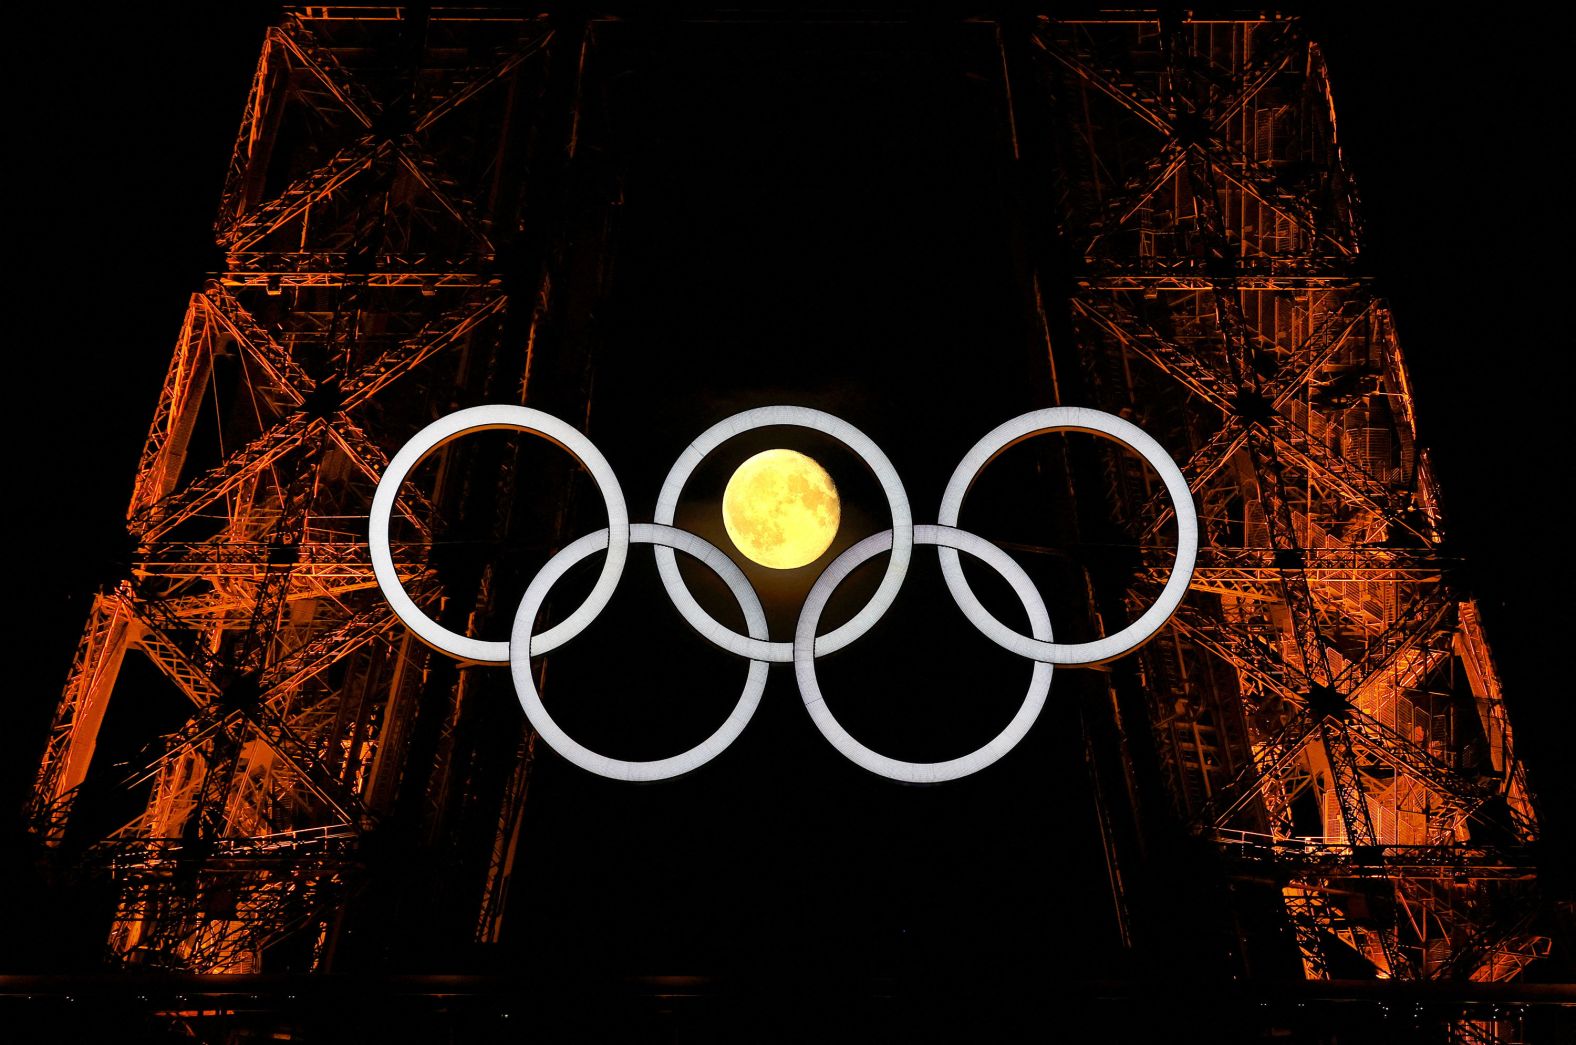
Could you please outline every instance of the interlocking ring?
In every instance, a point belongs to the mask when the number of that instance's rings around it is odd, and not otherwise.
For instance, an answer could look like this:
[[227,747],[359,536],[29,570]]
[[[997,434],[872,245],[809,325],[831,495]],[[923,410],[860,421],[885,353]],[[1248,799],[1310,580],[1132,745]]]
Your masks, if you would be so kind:
[[377,485],[369,516],[369,544],[375,578],[396,615],[425,643],[462,661],[495,664],[510,663],[510,642],[489,642],[461,635],[434,622],[409,597],[398,578],[389,541],[389,523],[398,491],[411,469],[433,449],[460,436],[478,431],[505,429],[538,434],[569,451],[585,466],[603,495],[608,517],[607,557],[597,582],[582,604],[561,623],[534,639],[529,653],[537,656],[565,643],[585,629],[605,608],[619,582],[627,557],[630,540],[628,513],[620,484],[609,463],[588,437],[554,416],[524,406],[484,405],[451,413],[418,431],[394,457]]
[[[972,774],[1000,759],[1024,737],[1043,707],[1051,682],[1051,664],[1036,661],[1027,694],[1014,718],[1000,734],[972,753],[940,763],[911,763],[881,755],[854,739],[840,724],[825,705],[816,676],[813,645],[814,632],[825,605],[835,589],[856,566],[892,546],[893,531],[885,531],[863,539],[839,555],[816,580],[800,613],[793,644],[795,673],[801,695],[816,727],[843,755],[864,768],[891,779],[911,783],[937,783]],[[1035,638],[1050,640],[1051,625],[1045,604],[1025,571],[999,548],[973,533],[943,526],[921,525],[914,527],[914,542],[953,551],[964,550],[993,568],[1007,580],[1024,606]]]
[[943,575],[950,592],[973,624],[1000,646],[1029,659],[1067,665],[1095,665],[1115,659],[1143,644],[1171,618],[1186,593],[1195,563],[1198,534],[1197,516],[1186,479],[1164,449],[1142,429],[1119,417],[1087,408],[1055,407],[1023,414],[1002,424],[982,438],[961,460],[945,489],[938,517],[939,525],[956,528],[966,491],[990,460],[1010,446],[1035,435],[1060,431],[1080,431],[1104,436],[1139,453],[1160,476],[1173,503],[1178,530],[1178,550],[1169,578],[1158,599],[1139,619],[1112,636],[1077,644],[1060,644],[1020,635],[1003,625],[978,602],[962,573],[956,550],[945,545],[938,550]]
[[[1187,590],[1196,558],[1198,526],[1192,495],[1180,470],[1156,441],[1130,422],[1092,409],[1059,407],[1019,415],[986,435],[965,455],[947,484],[936,525],[915,525],[903,485],[884,453],[858,429],[833,415],[803,407],[771,406],[739,413],[708,429],[681,454],[664,481],[651,524],[630,524],[621,489],[608,462],[587,437],[552,416],[527,407],[496,405],[460,410],[422,429],[395,456],[379,483],[368,521],[375,578],[396,615],[428,645],[464,661],[509,664],[519,700],[529,721],[546,743],[574,765],[614,780],[651,781],[688,773],[716,757],[738,737],[760,704],[770,663],[793,663],[800,694],[815,726],[846,758],[874,773],[908,783],[933,783],[967,776],[999,760],[1025,736],[1047,700],[1053,665],[1099,664],[1130,652],[1153,636],[1176,610]],[[1028,575],[1002,549],[956,526],[966,492],[985,465],[1005,448],[1031,436],[1054,431],[1085,431],[1111,438],[1142,455],[1161,477],[1174,504],[1179,548],[1162,594],[1136,621],[1112,636],[1084,643],[1054,643],[1048,611]],[[431,620],[414,604],[399,582],[389,544],[389,523],[398,489],[414,465],[438,445],[470,432],[498,427],[539,434],[565,448],[589,470],[605,500],[609,526],[574,541],[551,558],[530,583],[517,609],[509,642],[487,642],[457,634]],[[816,676],[815,658],[843,648],[867,632],[890,608],[907,572],[915,543],[936,545],[946,585],[966,617],[993,642],[1036,663],[1020,710],[1000,734],[972,753],[945,762],[911,763],[883,756],[852,738],[826,707]],[[622,573],[631,543],[652,543],[664,587],[679,612],[704,638],[751,661],[739,700],[725,722],[702,743],[676,756],[652,761],[626,761],[603,756],[569,737],[546,711],[531,675],[530,660],[576,637],[605,608]],[[684,485],[707,454],[733,435],[774,424],[813,428],[845,443],[876,474],[889,503],[893,527],[861,540],[833,559],[813,585],[800,612],[792,642],[771,641],[758,596],[737,564],[707,540],[671,526]],[[713,619],[691,596],[676,567],[675,550],[691,555],[713,569],[728,586],[744,613],[748,635],[741,635]],[[964,551],[996,570],[1019,596],[1030,622],[1030,635],[1019,634],[996,619],[977,599],[962,574],[957,552]],[[815,633],[831,593],[854,568],[883,551],[891,552],[886,571],[872,599],[848,622],[824,636]],[[550,589],[569,568],[601,549],[608,554],[593,590],[568,618],[539,635],[533,634],[535,618]]]
[[[839,628],[815,641],[815,654],[822,655],[839,650],[865,634],[883,616],[896,597],[909,566],[913,543],[912,515],[906,493],[896,470],[878,446],[854,426],[823,411],[791,406],[768,406],[739,413],[713,426],[687,447],[673,466],[660,491],[654,513],[655,523],[671,526],[684,485],[702,460],[723,441],[747,431],[770,426],[799,426],[827,434],[849,446],[874,473],[888,500],[894,538],[891,557],[879,588],[860,612]],[[753,642],[716,622],[694,599],[682,580],[672,550],[658,545],[655,551],[659,572],[667,592],[684,619],[710,641],[737,655],[781,663],[794,661],[794,645],[790,642]]]
[[[717,756],[736,739],[755,712],[764,691],[769,664],[764,660],[752,658],[744,689],[734,709],[722,726],[701,744],[678,755],[654,761],[622,761],[599,754],[570,738],[554,721],[539,698],[528,657],[515,659],[510,665],[516,691],[526,715],[539,736],[568,761],[601,776],[632,781],[654,781],[690,772]],[[697,535],[663,524],[635,524],[630,527],[630,541],[684,551],[711,568],[727,584],[744,613],[750,638],[760,641],[767,637],[767,621],[759,598],[740,567],[723,552]],[[570,567],[608,545],[608,532],[603,529],[576,540],[552,557],[531,582],[517,609],[510,641],[511,648],[531,648],[533,623],[549,590]]]

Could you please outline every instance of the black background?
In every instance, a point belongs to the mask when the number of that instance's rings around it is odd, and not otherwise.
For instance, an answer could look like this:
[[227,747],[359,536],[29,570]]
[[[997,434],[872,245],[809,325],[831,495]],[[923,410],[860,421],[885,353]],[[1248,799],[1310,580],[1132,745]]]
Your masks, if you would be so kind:
[[[1555,25],[1394,15],[1341,15],[1323,11],[1311,20],[1331,68],[1343,153],[1360,191],[1368,268],[1392,306],[1415,386],[1421,438],[1437,455],[1451,544],[1484,608],[1520,750],[1540,796],[1549,839],[1568,839],[1572,813],[1563,748],[1575,725],[1559,653],[1568,643],[1566,520],[1554,497],[1571,470],[1554,438],[1569,382],[1560,209]],[[212,214],[270,6],[167,5],[24,23],[12,30],[16,219],[12,310],[12,478],[14,671],[5,731],[7,795],[24,792],[94,586],[114,574],[133,468],[188,296],[220,261],[211,243]],[[1018,758],[1005,761],[986,782],[860,800],[877,793],[826,749],[793,706],[786,678],[778,678],[727,779],[697,777],[616,801],[601,782],[549,765],[533,785],[533,816],[547,844],[525,858],[539,913],[511,918],[511,935],[628,971],[675,972],[786,946],[791,961],[826,952],[834,963],[929,961],[952,946],[993,939],[1009,955],[1046,936],[1108,936],[1087,800],[1058,804],[1053,789],[1081,785],[1035,767],[1070,764],[1078,750],[1067,721],[1047,713]],[[952,461],[1001,409],[964,393],[974,413],[955,428],[902,447],[893,403],[848,406],[900,465],[934,452]],[[749,826],[740,853],[713,832],[776,812],[833,810],[834,859],[796,862],[817,872],[797,890],[762,838],[817,839],[816,821]],[[771,279],[813,296],[834,245],[805,235],[772,259]],[[848,298],[822,307],[844,312],[848,344],[915,321]],[[913,235],[898,225],[850,234],[904,252],[956,252],[960,243]],[[614,468],[657,469],[638,432],[607,432]],[[896,310],[945,290],[872,279],[868,296]],[[978,801],[1021,793],[1022,835],[1002,836],[1003,814],[976,815]],[[953,669],[989,652],[940,621],[916,648],[964,642]],[[633,516],[642,519],[656,487],[649,477],[627,482]],[[847,218],[882,201],[880,185],[846,197]],[[903,640],[877,634],[869,657],[903,657]],[[967,224],[966,201],[939,199],[947,227]],[[939,489],[913,489],[917,517],[928,520]],[[1000,889],[974,864],[984,853],[1002,864]],[[638,402],[638,388],[598,390],[609,404]],[[649,895],[629,868],[648,865],[662,895]],[[936,150],[967,138],[962,125],[937,131]],[[717,653],[718,677],[743,673]],[[702,922],[686,915],[696,899],[707,907]],[[617,807],[617,823],[585,815]],[[657,634],[682,637],[676,618]],[[1027,676],[1008,662],[1002,678]]]

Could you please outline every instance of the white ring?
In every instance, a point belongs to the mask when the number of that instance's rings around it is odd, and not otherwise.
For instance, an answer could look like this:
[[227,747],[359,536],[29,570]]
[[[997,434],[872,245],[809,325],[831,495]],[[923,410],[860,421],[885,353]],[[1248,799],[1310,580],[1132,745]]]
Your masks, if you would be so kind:
[[[891,530],[868,537],[843,552],[828,566],[809,592],[799,618],[793,643],[795,672],[801,694],[814,724],[836,749],[853,762],[878,775],[909,783],[932,783],[952,780],[975,773],[1000,759],[1019,743],[1043,708],[1051,682],[1052,665],[1037,660],[1026,696],[1014,718],[997,736],[973,752],[945,762],[929,763],[907,762],[879,754],[853,738],[827,708],[818,685],[815,666],[814,633],[826,601],[844,578],[857,566],[892,545]],[[945,526],[915,525],[912,538],[916,544],[935,544],[950,550],[963,550],[989,564],[1007,580],[1024,605],[1033,635],[1048,641],[1053,636],[1046,606],[1026,572],[1001,549],[972,533]]]
[[607,543],[608,557],[593,590],[575,611],[553,628],[532,640],[531,655],[542,654],[570,640],[590,624],[611,599],[627,559],[630,536],[627,508],[617,477],[601,452],[586,436],[554,416],[528,407],[496,404],[463,409],[429,424],[409,440],[392,459],[377,486],[369,516],[369,546],[375,578],[396,615],[425,643],[463,661],[502,664],[510,661],[510,643],[502,641],[491,642],[461,635],[434,622],[414,602],[401,585],[389,545],[389,522],[398,492],[409,471],[427,454],[446,441],[483,429],[505,429],[523,431],[543,436],[573,454],[589,472],[604,497],[609,526],[602,532]]
[[1015,653],[1034,660],[1067,665],[1099,664],[1117,658],[1146,642],[1171,618],[1187,592],[1196,559],[1199,526],[1192,496],[1184,476],[1162,446],[1140,428],[1114,415],[1082,407],[1056,407],[1023,414],[1002,424],[980,440],[960,461],[946,488],[938,515],[940,525],[956,528],[967,489],[987,463],[1008,446],[1032,436],[1054,431],[1083,431],[1111,438],[1140,454],[1160,476],[1174,505],[1178,534],[1178,549],[1168,580],[1159,597],[1140,618],[1116,634],[1085,643],[1061,644],[1024,636],[1003,625],[980,604],[965,579],[956,551],[946,545],[938,550],[943,576],[953,597],[970,621],[994,642]]
[[[756,711],[765,688],[769,665],[760,659],[752,660],[742,694],[726,722],[702,743],[676,756],[652,761],[619,760],[596,753],[568,736],[554,721],[542,703],[532,677],[529,657],[512,658],[510,667],[517,694],[526,715],[539,736],[568,761],[595,774],[617,780],[643,782],[670,778],[692,771],[716,757],[736,739]],[[750,636],[763,640],[768,632],[764,609],[741,569],[723,552],[694,534],[665,525],[637,524],[630,527],[629,540],[685,551],[713,569],[726,582],[743,610]],[[607,530],[583,536],[557,553],[532,580],[516,612],[510,643],[511,649],[534,648],[531,634],[537,612],[548,591],[569,567],[609,544]]]
[[[672,525],[684,484],[703,459],[722,442],[746,431],[774,425],[797,426],[821,432],[843,442],[872,470],[886,495],[892,517],[893,547],[885,575],[871,599],[854,617],[835,630],[814,640],[815,655],[834,652],[857,640],[880,620],[897,596],[912,557],[913,524],[910,506],[900,477],[880,448],[861,431],[836,416],[806,407],[780,405],[753,409],[736,414],[711,427],[687,447],[672,467],[660,491],[654,512],[656,524]],[[661,580],[676,608],[690,625],[715,644],[742,657],[786,664],[794,660],[794,643],[749,639],[717,622],[696,601],[683,582],[672,549],[658,545],[654,550]]]

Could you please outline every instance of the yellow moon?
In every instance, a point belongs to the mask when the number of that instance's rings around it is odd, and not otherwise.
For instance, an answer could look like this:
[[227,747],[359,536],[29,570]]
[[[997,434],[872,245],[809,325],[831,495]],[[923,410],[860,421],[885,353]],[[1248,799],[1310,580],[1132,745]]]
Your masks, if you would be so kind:
[[740,465],[728,482],[722,500],[723,521],[729,537],[744,555],[756,563],[775,569],[793,569],[815,561],[829,548],[840,523],[840,499],[830,476],[813,458],[789,449],[771,449],[755,455]]

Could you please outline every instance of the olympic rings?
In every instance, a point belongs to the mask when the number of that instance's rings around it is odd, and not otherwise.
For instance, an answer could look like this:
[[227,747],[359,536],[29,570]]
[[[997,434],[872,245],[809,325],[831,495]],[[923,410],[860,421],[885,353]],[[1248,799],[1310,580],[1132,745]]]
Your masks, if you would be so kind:
[[[1154,635],[1175,612],[1188,588],[1197,554],[1198,523],[1192,495],[1180,470],[1156,441],[1130,422],[1093,409],[1061,407],[1025,413],[995,428],[970,449],[949,479],[935,525],[915,525],[904,486],[884,453],[862,432],[833,415],[803,407],[769,406],[737,414],[708,429],[679,456],[660,490],[652,524],[630,524],[620,484],[606,460],[588,438],[559,419],[527,407],[496,405],[459,410],[422,429],[396,454],[378,485],[368,519],[374,575],[393,611],[423,642],[462,661],[509,665],[519,700],[533,728],[549,746],[578,767],[615,780],[652,781],[688,773],[716,757],[738,737],[760,704],[770,663],[792,663],[802,699],[816,727],[843,755],[869,771],[903,782],[932,783],[967,776],[999,760],[1024,737],[1047,701],[1053,665],[1102,664],[1135,649]],[[1054,643],[1048,610],[1028,575],[997,546],[956,526],[966,492],[985,465],[1006,447],[1039,433],[1072,430],[1103,435],[1139,453],[1159,473],[1173,502],[1178,525],[1178,549],[1168,580],[1156,601],[1132,624],[1111,636],[1085,643]],[[389,544],[390,519],[399,487],[414,466],[436,446],[469,432],[499,428],[531,432],[564,447],[586,467],[604,497],[609,526],[580,538],[555,554],[530,583],[517,609],[509,642],[487,642],[458,634],[434,622],[414,604],[399,582]],[[910,763],[883,756],[852,738],[825,706],[816,676],[815,658],[841,649],[867,632],[890,608],[907,573],[915,543],[936,545],[947,587],[969,621],[995,643],[1034,662],[1033,676],[1019,710],[1000,734],[975,751],[943,763]],[[725,722],[702,743],[676,756],[652,761],[626,761],[600,755],[569,737],[546,711],[531,675],[530,658],[548,652],[580,634],[607,605],[621,576],[631,543],[651,543],[664,587],[679,612],[704,638],[751,661],[740,698]],[[684,485],[707,454],[733,435],[769,425],[799,425],[843,441],[875,474],[888,501],[893,527],[863,539],[834,558],[810,588],[791,642],[770,641],[764,611],[744,572],[724,553],[700,537],[671,526]],[[724,580],[745,614],[747,636],[734,632],[711,617],[688,592],[678,571],[674,550],[696,557]],[[997,571],[1015,591],[1028,615],[1030,635],[1021,635],[995,619],[976,598],[962,573],[958,552],[963,550]],[[885,550],[891,553],[883,579],[868,603],[848,622],[824,636],[815,635],[826,601],[854,568]],[[535,618],[554,583],[572,566],[601,549],[608,553],[591,593],[566,619],[539,635],[533,635]]]

